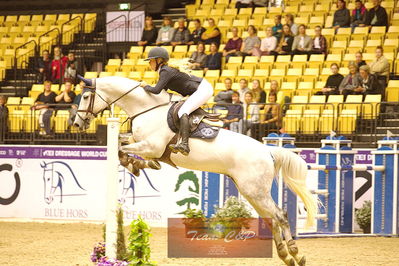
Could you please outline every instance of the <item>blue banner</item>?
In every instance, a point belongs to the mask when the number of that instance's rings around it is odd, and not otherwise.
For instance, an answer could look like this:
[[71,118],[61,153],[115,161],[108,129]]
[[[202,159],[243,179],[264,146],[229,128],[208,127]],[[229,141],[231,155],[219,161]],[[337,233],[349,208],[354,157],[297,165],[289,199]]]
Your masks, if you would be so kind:
[[219,174],[207,172],[203,172],[202,175],[202,197],[201,208],[203,211],[206,217],[210,218],[215,212],[215,207],[219,206],[220,184],[220,176]]

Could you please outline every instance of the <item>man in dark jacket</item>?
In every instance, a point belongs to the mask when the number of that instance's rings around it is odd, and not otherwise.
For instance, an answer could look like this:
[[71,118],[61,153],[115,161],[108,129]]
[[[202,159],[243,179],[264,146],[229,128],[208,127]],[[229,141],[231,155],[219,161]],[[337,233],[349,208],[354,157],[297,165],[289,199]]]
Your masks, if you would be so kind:
[[349,27],[350,25],[351,18],[350,16],[350,12],[346,7],[346,2],[343,0],[338,0],[337,5],[338,9],[336,10],[334,14],[333,25],[334,28],[337,29],[341,27]]
[[365,24],[365,25],[370,26],[388,26],[388,18],[387,13],[384,7],[380,6],[381,2],[380,0],[372,0],[374,7],[369,10],[366,17]]
[[0,96],[0,140],[2,137],[3,133],[5,133],[8,129],[8,119],[9,111],[6,105],[7,99],[5,96],[1,95]]

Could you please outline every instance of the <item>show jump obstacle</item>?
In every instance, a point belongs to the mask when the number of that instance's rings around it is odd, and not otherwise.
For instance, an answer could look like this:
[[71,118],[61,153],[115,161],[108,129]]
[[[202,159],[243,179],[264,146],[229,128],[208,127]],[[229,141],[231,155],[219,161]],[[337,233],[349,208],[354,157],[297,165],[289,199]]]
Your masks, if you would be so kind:
[[[351,148],[351,140],[339,138],[321,140],[321,148],[317,150],[317,164],[308,164],[308,170],[318,170],[318,188],[312,191],[318,198],[322,204],[317,219],[316,231],[310,234],[326,235],[354,233],[354,179],[357,171],[364,171],[368,170],[373,172],[372,189],[372,208],[371,233],[379,235],[398,235],[399,231],[398,203],[398,180],[399,172],[398,168],[399,140],[387,139],[378,141],[378,150],[372,151],[373,157],[373,165],[354,165],[356,151]],[[279,177],[272,187],[272,197],[287,212],[293,235],[299,237],[309,235],[298,231],[298,219],[305,219],[306,215],[298,215],[298,200],[295,194],[288,189]],[[275,145],[284,147],[296,152],[301,152],[294,145],[295,138],[285,136],[271,135],[263,139],[266,145]]]

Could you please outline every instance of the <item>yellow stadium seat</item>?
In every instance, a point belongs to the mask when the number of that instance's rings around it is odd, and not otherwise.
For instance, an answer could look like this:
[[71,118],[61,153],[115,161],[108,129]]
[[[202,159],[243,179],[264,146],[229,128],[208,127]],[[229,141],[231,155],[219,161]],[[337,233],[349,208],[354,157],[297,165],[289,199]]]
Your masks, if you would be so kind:
[[363,100],[363,95],[348,95],[346,99],[344,104],[343,105],[343,109],[353,109],[357,110],[358,113],[360,113]]
[[243,78],[247,80],[250,80],[252,78],[253,74],[253,70],[251,69],[239,69],[237,74],[236,81],[238,81]]
[[326,96],[324,95],[312,95],[310,98],[309,103],[311,103],[312,104],[308,105],[308,109],[316,110],[320,111],[323,110],[326,100]]
[[100,78],[105,77],[111,76],[114,74],[110,72],[100,72],[99,76]]
[[142,46],[131,46],[130,50],[128,54],[128,58],[133,59],[137,59],[141,57],[144,51],[144,47]]
[[340,133],[341,134],[351,134],[355,132],[356,125],[357,113],[356,109],[352,110],[353,109],[345,109],[344,111],[343,109],[338,119],[338,130]]
[[238,19],[242,19],[246,20],[252,15],[253,9],[251,8],[240,8],[240,9],[237,16]]
[[231,19],[231,20],[236,17],[236,16],[238,12],[239,11],[235,8],[228,8],[230,9],[225,9],[223,17],[225,21],[226,20]]
[[347,45],[347,41],[346,40],[344,41],[334,41],[329,50],[331,54],[337,54],[342,55],[343,53],[346,49]]
[[373,119],[377,117],[379,113],[379,103],[381,102],[382,96],[378,94],[374,95],[366,95],[363,105],[363,113],[364,117],[368,117],[369,119]]
[[[333,16],[328,16],[327,15],[326,20],[324,27],[329,29],[330,28],[333,26]],[[332,30],[334,30],[333,28]]]
[[253,77],[253,80],[256,79],[260,80],[261,84],[264,84],[268,79],[269,74],[269,70],[267,69],[255,69]]
[[364,41],[362,40],[351,40],[349,43],[347,50],[346,48],[346,53],[349,54],[355,54],[357,52],[362,52],[363,50],[364,45]]
[[284,9],[284,13],[286,14],[289,13],[294,14],[298,14],[299,9],[298,5],[294,5],[290,6],[286,6]]
[[301,132],[304,134],[314,134],[318,131],[319,119],[320,115],[320,111],[318,110],[313,109],[309,110],[304,110],[303,115],[301,121]]
[[373,26],[370,31],[368,38],[371,39],[380,39],[385,35],[386,31],[386,27],[384,26]]
[[128,73],[126,72],[118,71],[113,74],[114,76],[127,78],[128,77]]
[[176,58],[184,58],[186,55],[188,51],[188,46],[186,45],[179,45],[175,46],[173,53],[173,57]]
[[43,15],[32,15],[31,20],[33,22],[41,22],[43,19]]
[[292,110],[288,110],[283,118],[283,127],[285,132],[289,134],[295,134],[300,130],[300,126],[301,114],[302,114],[301,110],[291,109]]
[[132,59],[124,59],[120,68],[121,71],[124,72],[129,72],[133,71],[135,63],[136,60]]
[[19,97],[8,97],[7,102],[7,107],[10,113],[14,111],[14,110],[18,110],[19,109],[20,101],[21,103],[21,98]]
[[354,40],[363,40],[367,39],[367,37],[369,32],[369,28],[367,27],[356,27],[354,30],[354,31],[351,36],[351,39]]
[[98,73],[96,72],[85,72],[84,78],[91,79],[96,78],[98,77]]
[[[385,35],[387,39],[395,39],[399,38],[399,26],[397,25],[393,26],[390,26],[387,33],[385,34],[387,35]],[[399,15],[399,13],[396,13],[396,15]]]
[[198,76],[196,77],[201,77],[201,79],[204,75],[204,71],[202,70],[192,70],[191,73],[191,75]]
[[285,80],[288,82],[298,82],[302,75],[302,68],[289,68],[286,74],[286,76]]
[[263,23],[264,27],[270,27],[274,26],[274,19],[272,18],[264,18]]
[[292,60],[291,64],[290,64],[292,68],[304,68],[306,66],[308,58],[307,59],[307,55],[294,55],[292,59]]
[[309,22],[308,27],[313,28],[316,26],[320,26],[323,27],[324,23],[324,16],[311,16]]
[[337,63],[339,67],[340,66],[342,59],[342,55],[340,54],[328,54],[326,59],[324,63],[325,68],[326,67],[330,67],[332,63]]
[[239,56],[232,56],[234,57],[230,57],[228,62],[227,62],[225,66],[226,68],[231,70],[235,70],[239,69],[242,63],[243,59],[243,57]]
[[219,78],[220,74],[220,70],[208,70],[205,75],[206,80],[212,84],[213,86]]
[[389,80],[386,90],[386,100],[389,102],[398,102],[399,100],[399,80]]
[[134,67],[135,71],[139,71],[143,72],[147,70],[149,70],[149,63],[143,59],[138,59]]
[[10,110],[9,118],[10,122],[10,129],[9,127],[10,132],[19,132],[23,131],[24,127],[24,122],[26,114],[26,112],[22,110],[18,110],[14,109],[16,110]]
[[309,59],[308,63],[308,67],[311,68],[320,68],[323,64],[325,56],[322,54],[312,54]]
[[259,68],[264,69],[270,69],[274,62],[274,56],[261,56],[260,60],[258,64]]
[[344,95],[329,95],[327,102],[330,105],[326,105],[325,109],[330,109],[333,105],[336,114],[338,110],[338,106],[344,102]]
[[305,107],[308,102],[308,96],[302,96],[294,95],[291,102],[293,104],[290,109],[296,110],[300,110],[303,111]]
[[297,85],[296,82],[282,82],[281,84],[281,88],[279,92],[282,92],[282,96],[285,97],[287,96],[288,97],[292,98],[293,94],[294,95],[296,88]]
[[280,83],[282,82],[284,78],[286,73],[285,69],[272,69],[270,73],[270,77],[269,75],[270,80],[276,80]]
[[128,77],[130,79],[132,79],[138,81],[142,80],[142,72],[136,71],[131,71],[133,72],[129,72]]
[[334,112],[335,111],[326,109],[322,111],[322,114],[319,120],[319,130],[321,134],[330,134],[331,131],[335,130],[335,125],[336,117],[334,116]]
[[108,72],[115,72],[119,70],[121,62],[121,59],[110,59],[109,58],[108,63],[105,67],[105,70]]
[[242,68],[247,69],[255,69],[255,68],[258,63],[258,57],[256,56],[246,56],[242,65]]
[[274,64],[274,68],[282,68],[287,69],[287,68],[291,61],[291,55],[278,55],[276,60]]
[[302,77],[302,81],[307,82],[313,82],[313,84],[316,80],[318,78],[320,69],[318,68],[306,68],[304,72]]
[[69,111],[67,110],[58,110],[55,117],[54,116],[55,132],[58,133],[63,133],[67,130],[68,126]]
[[299,25],[302,24],[307,25],[309,22],[309,17],[307,16],[303,16],[299,17],[296,17],[295,19],[295,23]]
[[144,81],[149,84],[155,84],[158,79],[158,73],[154,71],[145,71],[143,77],[143,81]]
[[235,69],[225,69],[223,70],[222,71],[222,72],[220,76],[220,81],[223,82],[225,82],[223,81],[227,78],[233,79],[231,80],[234,81],[237,73],[237,70]]

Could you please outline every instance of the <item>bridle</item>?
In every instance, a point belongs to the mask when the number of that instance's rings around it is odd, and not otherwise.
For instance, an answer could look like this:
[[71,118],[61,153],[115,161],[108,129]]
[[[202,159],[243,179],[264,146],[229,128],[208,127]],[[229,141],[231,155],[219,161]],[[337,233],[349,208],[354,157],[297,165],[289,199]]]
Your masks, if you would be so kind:
[[[78,109],[76,114],[84,123],[85,124],[89,125],[90,123],[88,118],[84,119],[83,118],[79,113],[80,112],[85,112],[86,116],[90,114],[94,116],[95,117],[97,117],[98,113],[107,108],[111,108],[112,104],[113,104],[137,88],[140,87],[140,83],[123,94],[111,102],[109,104],[96,90],[95,78],[94,80],[93,78],[93,86],[85,86],[82,92],[82,94],[90,90],[90,94],[89,105],[86,110],[80,110]],[[96,94],[102,101],[106,102],[104,103],[108,106],[96,113],[92,110],[94,110],[94,103]],[[150,109],[143,111],[128,118],[124,123],[128,120],[132,120],[138,116],[152,110],[162,106],[168,105],[171,101],[172,97],[171,93],[170,95],[169,102],[161,104],[158,105],[150,108]]]

